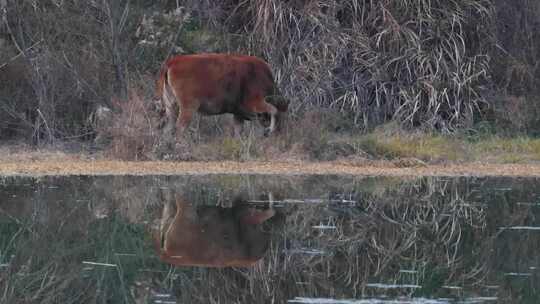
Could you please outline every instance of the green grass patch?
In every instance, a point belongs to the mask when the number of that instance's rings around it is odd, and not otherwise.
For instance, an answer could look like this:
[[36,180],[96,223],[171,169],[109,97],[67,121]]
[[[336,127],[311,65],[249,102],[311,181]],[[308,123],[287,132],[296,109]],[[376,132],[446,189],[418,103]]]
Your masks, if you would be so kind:
[[511,157],[517,158],[521,157],[527,159],[540,160],[540,139],[525,137],[505,138],[494,136],[477,142],[474,146],[475,149],[478,154],[510,154]]
[[462,151],[462,146],[458,144],[456,140],[452,138],[439,135],[406,135],[402,134],[392,135],[369,134],[362,137],[358,140],[358,147],[364,151],[376,157],[388,158],[389,159],[409,157],[413,157],[427,161],[448,160],[456,161],[460,159],[460,154]]
[[535,161],[540,161],[540,139],[522,136],[516,137],[503,137],[496,135],[485,135],[470,141],[468,137],[461,135],[446,135],[427,133],[416,133],[396,132],[392,134],[385,134],[375,131],[356,139],[358,148],[377,158],[391,159],[412,157],[431,162],[442,161],[484,161],[498,163],[515,163]]

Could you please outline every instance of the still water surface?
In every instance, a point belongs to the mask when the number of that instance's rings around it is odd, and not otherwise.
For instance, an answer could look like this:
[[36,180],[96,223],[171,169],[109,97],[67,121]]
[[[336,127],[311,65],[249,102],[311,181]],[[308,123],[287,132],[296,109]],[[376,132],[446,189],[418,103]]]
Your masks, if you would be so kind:
[[0,302],[5,303],[436,303],[540,303],[540,180],[513,178],[350,178],[331,176],[307,177],[253,176],[230,175],[224,176],[133,177],[86,177],[2,178],[0,184]]

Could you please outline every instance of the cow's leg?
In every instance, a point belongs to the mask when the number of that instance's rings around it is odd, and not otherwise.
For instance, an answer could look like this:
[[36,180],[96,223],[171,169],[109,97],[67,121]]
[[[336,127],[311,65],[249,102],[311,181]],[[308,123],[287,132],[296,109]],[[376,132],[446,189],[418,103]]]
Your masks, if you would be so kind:
[[172,225],[173,220],[174,222],[174,218],[178,211],[175,207],[176,207],[172,200],[168,200],[164,202],[164,203],[160,225],[160,248],[165,251],[167,247],[167,237]]
[[168,157],[173,147],[175,135],[175,122],[177,118],[178,114],[176,105],[171,107],[164,107],[159,128],[160,136],[159,140],[154,148],[154,152],[158,158]]
[[165,86],[161,99],[163,108],[162,110],[164,113],[162,119],[162,133],[164,137],[166,145],[170,145],[174,142],[175,134],[175,125],[178,115],[179,108],[178,106],[177,99],[171,87]]
[[176,209],[177,207],[176,217],[181,218],[179,217],[184,218],[192,220],[196,220],[197,218],[197,213],[195,207],[190,203],[185,200],[182,195],[178,194],[175,195],[176,203]]
[[177,131],[176,138],[177,142],[180,142],[190,123],[192,119],[193,115],[196,110],[196,108],[192,107],[185,107],[180,110],[180,114],[176,122],[176,127]]
[[166,108],[165,118],[166,120],[163,132],[167,141],[169,143],[173,141],[175,137],[176,130],[175,127],[175,123],[178,117],[178,111],[176,106],[172,106]]
[[248,104],[249,110],[255,113],[261,114],[266,113],[270,115],[270,123],[269,127],[265,129],[264,134],[266,136],[270,135],[274,131],[276,127],[276,116],[278,111],[275,106],[265,101],[265,98],[259,97],[251,100]]
[[233,136],[237,138],[240,138],[242,129],[243,129],[243,124],[244,120],[241,116],[235,115],[234,114],[233,121]]

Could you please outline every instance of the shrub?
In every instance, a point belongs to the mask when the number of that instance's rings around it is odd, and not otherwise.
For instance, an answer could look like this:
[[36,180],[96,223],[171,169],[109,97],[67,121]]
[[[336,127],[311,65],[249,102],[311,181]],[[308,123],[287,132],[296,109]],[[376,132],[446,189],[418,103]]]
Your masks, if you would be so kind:
[[149,76],[153,78],[168,55],[208,51],[245,53],[264,57],[270,64],[282,93],[290,100],[290,117],[301,120],[302,114],[317,109],[331,109],[341,113],[340,129],[353,130],[357,127],[368,129],[394,120],[402,127],[447,131],[474,127],[475,122],[485,120],[503,124],[520,132],[540,134],[540,123],[537,118],[540,81],[540,30],[540,2],[529,0],[466,0],[444,1],[393,0],[385,1],[348,0],[252,1],[182,1],[182,8],[179,1],[21,1],[0,1],[3,20],[0,25],[0,68],[2,72],[0,92],[0,138],[23,137],[38,143],[52,143],[59,139],[90,139],[93,133],[87,124],[88,118],[99,106],[111,107],[112,98],[129,99],[128,88],[148,83]]
[[[140,93],[133,90],[130,93],[130,98],[124,101],[116,100],[112,100],[116,110],[110,116],[111,121],[102,121],[102,125],[97,127],[98,133],[98,139],[104,138],[109,139],[102,142],[107,148],[109,154],[122,159],[131,160],[143,160],[153,158],[153,152],[155,147],[160,139],[155,127],[157,119],[156,113],[148,110],[148,104],[143,100],[149,100],[143,98]],[[105,142],[110,141],[108,145]]]
[[[487,81],[488,61],[485,44],[490,29],[481,24],[488,23],[493,14],[491,2],[486,0],[433,1],[362,1],[358,0],[334,1],[301,1],[287,2],[269,0],[256,2],[225,1],[210,14],[200,14],[200,18],[210,20],[231,33],[249,37],[236,46],[239,50],[262,55],[271,63],[284,93],[292,100],[292,112],[315,106],[336,108],[349,115],[357,125],[372,126],[395,118],[406,126],[427,126],[445,130],[471,125],[473,114],[484,100],[480,90],[482,84]],[[215,15],[228,17],[215,19]],[[479,39],[483,43],[473,43]]]

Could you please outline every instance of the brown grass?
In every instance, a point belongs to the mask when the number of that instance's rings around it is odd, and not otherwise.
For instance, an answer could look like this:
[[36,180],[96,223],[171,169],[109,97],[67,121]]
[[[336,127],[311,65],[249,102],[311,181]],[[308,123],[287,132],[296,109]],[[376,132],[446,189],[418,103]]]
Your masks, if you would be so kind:
[[[66,148],[66,144],[62,147],[58,146],[54,147],[52,146],[38,147],[32,146],[22,142],[9,142],[0,145],[0,163],[6,163],[17,162],[24,163],[44,161],[57,161],[61,162],[63,161],[67,162],[78,161],[88,161],[96,158],[97,157],[102,158],[101,154],[92,155],[84,150],[78,149],[75,150]],[[80,143],[75,145],[80,146]]]

